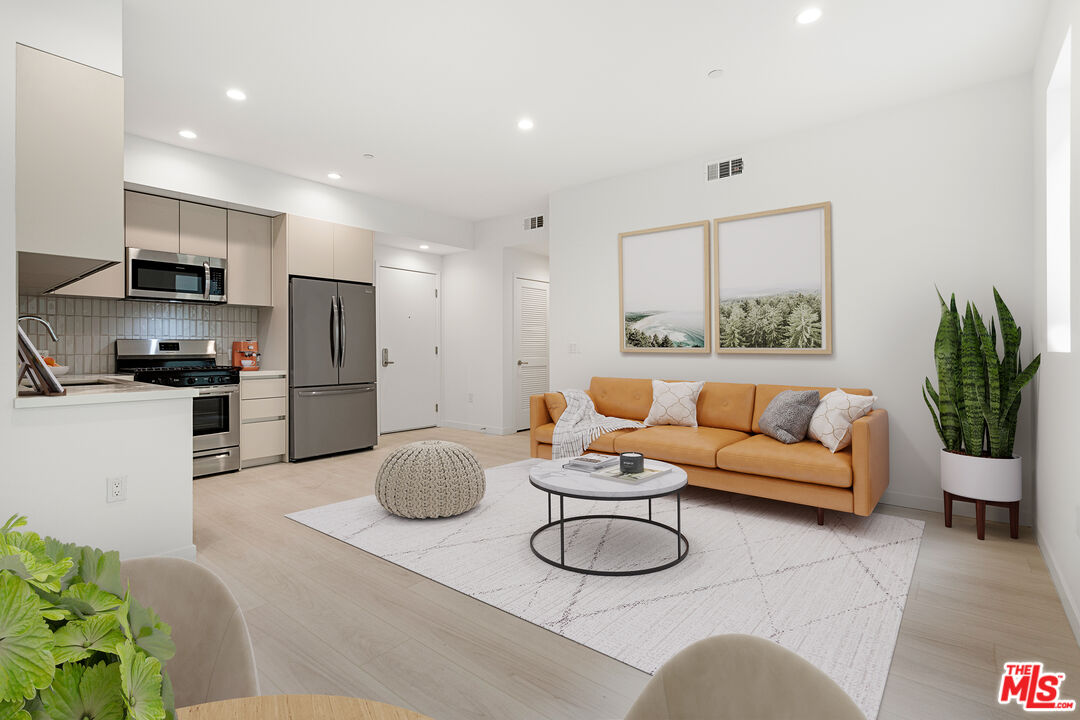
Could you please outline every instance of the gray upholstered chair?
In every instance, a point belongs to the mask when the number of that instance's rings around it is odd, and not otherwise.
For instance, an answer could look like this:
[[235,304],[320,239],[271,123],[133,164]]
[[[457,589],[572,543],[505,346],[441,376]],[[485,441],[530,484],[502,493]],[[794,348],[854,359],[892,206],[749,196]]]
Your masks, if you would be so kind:
[[682,650],[666,662],[648,683],[624,720],[865,720],[864,716],[852,700],[824,673],[794,653],[768,640],[748,635],[722,635],[704,639]]
[[259,694],[255,660],[248,630],[239,605],[227,586],[211,571],[196,563],[176,558],[157,557],[126,560],[121,564],[122,580],[141,604],[151,607],[170,626],[177,651],[165,666],[173,685],[177,707]]

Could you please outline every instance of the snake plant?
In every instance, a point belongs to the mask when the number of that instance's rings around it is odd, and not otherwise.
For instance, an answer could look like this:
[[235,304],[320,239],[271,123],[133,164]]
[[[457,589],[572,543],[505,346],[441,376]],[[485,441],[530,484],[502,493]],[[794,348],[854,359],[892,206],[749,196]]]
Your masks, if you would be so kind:
[[1022,388],[1036,375],[1041,359],[1038,355],[1024,368],[1020,359],[1021,330],[995,287],[994,294],[1004,356],[997,357],[998,330],[992,317],[988,328],[974,304],[967,303],[963,317],[959,314],[954,294],[947,306],[939,291],[941,314],[934,351],[938,380],[937,390],[926,377],[923,395],[945,449],[963,454],[996,458],[1012,458]]

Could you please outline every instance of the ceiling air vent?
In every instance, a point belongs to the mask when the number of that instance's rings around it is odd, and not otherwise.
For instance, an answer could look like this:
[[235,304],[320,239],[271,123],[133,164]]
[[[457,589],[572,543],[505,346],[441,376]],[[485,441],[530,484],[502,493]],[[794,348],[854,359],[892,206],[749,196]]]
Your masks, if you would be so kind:
[[544,227],[544,215],[537,215],[539,216],[529,217],[524,219],[523,226],[525,230],[532,230],[539,229]]
[[721,161],[715,162],[707,164],[706,173],[706,178],[707,182],[723,179],[742,174],[744,167],[743,158],[739,157]]

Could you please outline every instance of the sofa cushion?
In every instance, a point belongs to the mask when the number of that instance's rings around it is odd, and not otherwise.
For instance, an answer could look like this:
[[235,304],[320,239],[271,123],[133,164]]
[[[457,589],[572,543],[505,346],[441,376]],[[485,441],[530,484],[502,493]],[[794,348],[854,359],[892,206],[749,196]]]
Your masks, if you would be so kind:
[[652,380],[653,399],[649,414],[643,423],[647,426],[656,426],[669,425],[691,427],[698,427],[697,414],[697,403],[704,381],[690,382],[671,382],[660,380]]
[[788,445],[765,435],[754,435],[748,439],[719,449],[715,459],[717,467],[725,470],[843,488],[852,487],[852,458],[850,449],[834,453],[816,441],[808,440]]
[[771,401],[759,419],[759,424],[763,433],[787,444],[799,442],[805,439],[810,421],[820,401],[820,393],[816,390],[797,391],[787,390],[780,393]]
[[[781,392],[787,390],[803,391],[808,390],[818,390],[822,397],[838,388],[834,386],[828,387],[806,386],[774,385],[757,385],[755,393],[752,428],[752,433],[761,433],[759,422],[761,415],[772,400]],[[861,395],[872,395],[870,389],[849,388],[842,388],[846,393]]]
[[[598,437],[589,445],[588,449],[594,451],[601,452],[614,453],[614,443],[615,439],[624,434],[635,431],[632,429],[620,429],[605,434]],[[552,444],[555,423],[548,423],[537,427],[534,431],[536,440],[541,443],[546,444]]]
[[639,452],[651,459],[699,466],[709,468],[716,467],[716,452],[724,447],[744,440],[749,437],[746,433],[725,429],[702,427],[656,426],[631,431],[614,439],[614,448],[616,452]]
[[652,403],[652,379],[609,378],[593,377],[588,391],[597,410],[602,415],[642,421],[648,416]]
[[706,382],[698,398],[697,419],[699,425],[747,432],[751,430],[755,396],[755,384]]

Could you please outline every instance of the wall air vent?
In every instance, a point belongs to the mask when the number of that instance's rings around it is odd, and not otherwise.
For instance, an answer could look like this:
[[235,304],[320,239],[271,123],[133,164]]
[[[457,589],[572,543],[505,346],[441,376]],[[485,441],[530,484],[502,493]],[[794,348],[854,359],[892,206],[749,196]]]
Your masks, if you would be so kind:
[[707,164],[706,171],[706,181],[709,182],[743,174],[744,166],[743,158],[738,157],[730,159]]
[[523,226],[525,230],[534,230],[543,228],[545,219],[543,215],[539,215],[537,216],[525,218],[523,222]]

